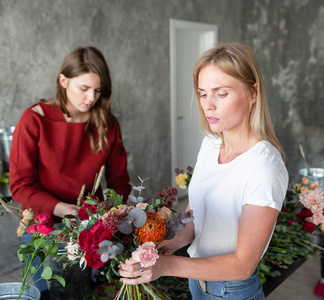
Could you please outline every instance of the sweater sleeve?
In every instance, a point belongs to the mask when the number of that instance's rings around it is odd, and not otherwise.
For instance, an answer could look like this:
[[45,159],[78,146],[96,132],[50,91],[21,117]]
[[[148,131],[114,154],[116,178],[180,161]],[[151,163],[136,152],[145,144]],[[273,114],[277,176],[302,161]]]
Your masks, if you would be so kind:
[[127,203],[126,202],[131,191],[130,178],[127,169],[127,154],[125,149],[123,145],[120,127],[118,122],[116,120],[116,126],[113,126],[113,130],[109,136],[110,146],[110,153],[106,161],[105,168],[105,176],[107,184],[107,188],[110,188],[115,190],[118,195],[123,195],[123,202]]
[[9,160],[9,166],[10,188],[13,200],[22,204],[23,209],[27,208],[31,208],[35,216],[41,213],[52,214],[55,206],[60,201],[52,195],[44,190],[43,186],[39,183],[39,176],[38,163],[39,151],[38,144],[40,133],[40,118],[30,109],[26,109],[22,115],[14,131]]

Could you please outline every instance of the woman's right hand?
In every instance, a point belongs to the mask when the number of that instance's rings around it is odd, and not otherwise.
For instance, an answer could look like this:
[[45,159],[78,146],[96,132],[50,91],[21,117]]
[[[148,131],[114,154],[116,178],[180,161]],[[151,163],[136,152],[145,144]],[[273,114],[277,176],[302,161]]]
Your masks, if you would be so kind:
[[68,204],[63,202],[59,202],[55,207],[53,213],[54,215],[62,218],[66,215],[72,215],[74,216],[77,210],[81,208],[80,207],[74,204]]

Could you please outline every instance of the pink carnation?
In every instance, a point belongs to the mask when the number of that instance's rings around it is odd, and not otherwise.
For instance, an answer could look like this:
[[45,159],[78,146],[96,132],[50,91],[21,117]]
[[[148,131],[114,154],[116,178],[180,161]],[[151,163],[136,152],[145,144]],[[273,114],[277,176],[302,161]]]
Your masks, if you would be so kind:
[[311,210],[313,214],[318,213],[322,213],[324,208],[324,193],[321,189],[317,188],[313,189],[315,190],[309,190],[301,193],[299,199],[300,202],[307,208]]
[[152,242],[146,242],[139,246],[136,250],[137,251],[132,252],[132,258],[136,261],[140,263],[143,268],[149,267],[154,265],[159,256],[158,255],[158,250],[156,249],[156,245]]

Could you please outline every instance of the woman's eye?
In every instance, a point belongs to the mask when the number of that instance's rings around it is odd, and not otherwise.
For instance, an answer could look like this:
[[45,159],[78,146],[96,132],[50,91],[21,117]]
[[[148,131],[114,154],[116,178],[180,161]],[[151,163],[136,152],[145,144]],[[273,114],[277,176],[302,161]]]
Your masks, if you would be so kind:
[[218,96],[216,97],[223,98],[225,97],[229,94],[227,93],[220,93],[216,95]]
[[87,88],[84,88],[80,87],[81,91],[87,91]]
[[200,98],[205,98],[206,96],[206,94],[200,94]]
[[101,90],[96,90],[96,93],[101,93]]

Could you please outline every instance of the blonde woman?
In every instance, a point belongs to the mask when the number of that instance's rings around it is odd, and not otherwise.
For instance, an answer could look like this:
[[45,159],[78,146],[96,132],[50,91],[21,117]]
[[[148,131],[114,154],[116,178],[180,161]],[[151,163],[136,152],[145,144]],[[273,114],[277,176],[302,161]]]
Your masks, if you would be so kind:
[[259,261],[266,250],[287,190],[288,175],[284,162],[284,153],[276,137],[270,120],[261,72],[256,59],[250,49],[246,45],[232,43],[218,45],[204,53],[198,61],[193,72],[194,84],[201,124],[207,135],[203,141],[189,187],[189,200],[188,209],[193,209],[195,219],[184,230],[177,233],[174,239],[160,247],[160,253],[169,254],[186,245],[190,244],[188,251],[190,257],[183,257],[167,255],[161,255],[155,265],[144,270],[132,259],[120,266],[121,282],[135,284],[151,281],[163,276],[173,276],[189,278],[189,285],[193,299],[225,299],[229,300],[248,299],[264,299],[263,287],[257,277]]

